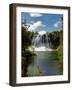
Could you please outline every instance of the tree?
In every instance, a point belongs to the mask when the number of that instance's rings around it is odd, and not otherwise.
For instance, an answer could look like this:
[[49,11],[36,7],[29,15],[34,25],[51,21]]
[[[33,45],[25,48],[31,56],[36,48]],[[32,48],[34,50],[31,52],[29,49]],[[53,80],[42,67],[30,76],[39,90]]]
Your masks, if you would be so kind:
[[22,27],[22,33],[21,31],[22,35],[22,40],[21,38],[22,42],[22,54],[25,52],[27,47],[31,45],[31,33],[27,31],[27,28],[26,27]]
[[60,32],[59,31],[55,31],[50,33],[49,32],[48,36],[50,40],[50,42],[52,46],[52,48],[56,49],[56,47],[57,49],[60,44]]

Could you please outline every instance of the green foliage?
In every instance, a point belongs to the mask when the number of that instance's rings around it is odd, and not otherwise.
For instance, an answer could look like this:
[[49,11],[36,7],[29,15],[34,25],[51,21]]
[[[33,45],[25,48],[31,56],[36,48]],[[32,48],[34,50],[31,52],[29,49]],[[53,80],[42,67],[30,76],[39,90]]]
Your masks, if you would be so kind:
[[63,59],[63,31],[61,29],[60,34],[60,44],[57,49],[58,54],[58,58],[61,63],[62,63]]
[[22,42],[22,45],[21,43],[22,47],[22,56],[25,57],[32,56],[32,52],[26,49],[32,44],[32,38],[34,33],[27,30],[29,29],[25,26],[22,26],[24,27],[20,27],[22,28],[22,33],[21,31],[22,35],[22,40],[21,38]]
[[60,33],[60,43],[62,46],[63,42],[63,30],[61,30]]
[[56,49],[57,49],[60,44],[63,44],[63,30],[59,30],[61,31],[56,31],[48,33],[47,34],[52,46],[51,48]]
[[30,44],[31,46],[31,36],[30,32],[28,32],[26,27],[22,27],[22,50],[26,50],[24,49],[27,48]]
[[48,36],[52,45],[52,48],[55,49],[60,45],[60,32],[58,31],[54,31],[56,32],[52,32],[48,34]]
[[64,46],[60,45],[57,50],[58,52],[58,58],[60,61],[60,63],[63,59],[63,47]]
[[22,50],[26,50],[24,49],[28,48],[28,45],[29,47],[32,43],[32,40],[33,36],[38,34],[38,32],[31,32],[27,30],[29,29],[25,26],[20,27],[22,28]]
[[61,72],[63,72],[63,45],[61,44],[58,48],[57,50],[58,54],[57,53],[58,61],[58,65],[59,63],[58,67],[59,67]]

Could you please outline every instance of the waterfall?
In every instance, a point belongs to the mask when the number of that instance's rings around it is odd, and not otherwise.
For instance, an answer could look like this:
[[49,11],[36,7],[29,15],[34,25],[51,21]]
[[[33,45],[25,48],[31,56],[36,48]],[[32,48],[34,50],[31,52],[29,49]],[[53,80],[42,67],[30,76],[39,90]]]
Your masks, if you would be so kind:
[[50,47],[50,41],[49,37],[48,37],[46,32],[41,33],[43,32],[39,33],[33,37],[32,41],[32,45],[35,49],[36,51],[43,50],[44,51],[52,49]]

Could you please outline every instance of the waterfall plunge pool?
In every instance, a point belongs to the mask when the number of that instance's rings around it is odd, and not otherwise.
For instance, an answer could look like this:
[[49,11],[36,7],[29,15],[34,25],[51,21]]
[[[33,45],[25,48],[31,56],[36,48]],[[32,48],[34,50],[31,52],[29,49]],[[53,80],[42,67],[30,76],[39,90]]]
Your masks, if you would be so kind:
[[32,56],[30,60],[31,60],[31,62],[28,66],[27,71],[28,78],[30,76],[46,76],[57,75],[61,75],[64,73],[61,71],[61,67],[59,67],[59,64],[57,58],[57,52],[55,51],[36,51],[34,52],[38,55],[34,56]]

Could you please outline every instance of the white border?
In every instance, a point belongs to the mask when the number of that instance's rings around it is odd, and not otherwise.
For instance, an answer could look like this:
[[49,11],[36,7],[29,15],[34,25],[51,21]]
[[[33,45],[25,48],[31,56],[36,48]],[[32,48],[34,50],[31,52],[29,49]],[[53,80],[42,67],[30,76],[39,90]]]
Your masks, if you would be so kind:
[[[66,80],[64,81],[68,80],[68,11],[66,10],[60,9],[62,10],[58,9],[47,9],[49,8],[45,9],[47,8],[43,9],[44,8],[40,9],[42,8],[36,8],[30,7],[32,8],[28,7],[17,7],[16,10],[16,18],[17,16],[16,21],[17,19],[16,28],[16,33],[17,31],[16,35],[16,39],[17,43],[16,46],[17,44],[16,48],[17,46],[16,51],[16,83],[29,83],[44,82],[50,82],[53,81],[51,82],[56,81],[62,81]],[[63,29],[63,55],[64,53],[63,62],[63,75],[53,76],[48,76],[34,77],[23,77],[25,78],[21,77],[21,12],[33,12],[37,13],[35,12],[39,13],[43,13],[58,14],[63,14],[63,19],[64,17],[63,24],[64,24]]]

